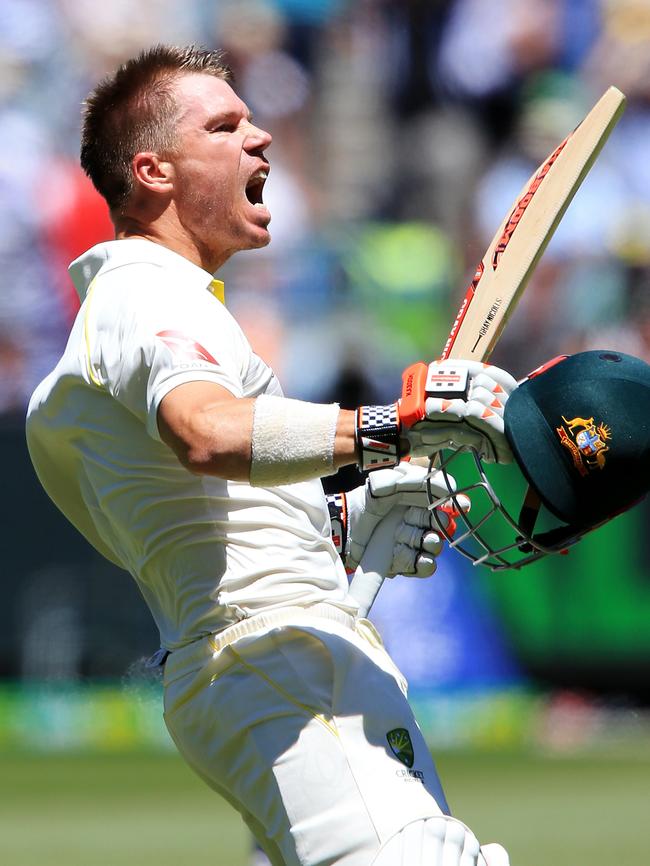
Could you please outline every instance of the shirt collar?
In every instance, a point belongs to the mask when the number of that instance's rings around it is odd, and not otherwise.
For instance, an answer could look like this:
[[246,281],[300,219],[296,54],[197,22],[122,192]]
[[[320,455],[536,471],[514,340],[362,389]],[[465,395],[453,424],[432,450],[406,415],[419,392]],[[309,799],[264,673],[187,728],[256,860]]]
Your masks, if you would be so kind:
[[149,263],[177,271],[184,283],[206,289],[223,304],[225,304],[224,285],[222,281],[213,278],[211,274],[177,253],[157,243],[143,239],[121,239],[96,245],[71,263],[68,270],[81,301],[83,301],[91,283],[99,274],[128,264]]
[[221,303],[225,305],[225,287],[223,281],[222,281],[213,278],[208,286],[208,289],[214,297],[216,297]]

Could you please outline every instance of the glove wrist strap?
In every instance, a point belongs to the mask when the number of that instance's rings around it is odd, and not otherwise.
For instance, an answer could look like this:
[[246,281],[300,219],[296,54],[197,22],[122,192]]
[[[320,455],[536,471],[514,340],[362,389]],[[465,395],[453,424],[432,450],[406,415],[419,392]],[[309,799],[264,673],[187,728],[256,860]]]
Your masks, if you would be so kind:
[[345,493],[326,495],[331,527],[331,535],[333,543],[338,554],[344,563],[348,552],[348,523],[347,500]]
[[402,455],[401,436],[401,426],[397,404],[392,404],[388,406],[362,406],[357,409],[356,420],[356,442],[359,467],[364,471],[393,467],[399,463]]

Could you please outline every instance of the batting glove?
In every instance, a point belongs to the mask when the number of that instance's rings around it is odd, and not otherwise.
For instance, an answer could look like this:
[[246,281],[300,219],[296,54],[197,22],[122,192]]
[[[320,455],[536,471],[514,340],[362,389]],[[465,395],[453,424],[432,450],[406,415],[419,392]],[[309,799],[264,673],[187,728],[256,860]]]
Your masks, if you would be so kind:
[[[399,509],[401,518],[394,533],[391,545],[383,545],[385,559],[381,572],[385,577],[399,574],[417,577],[428,577],[436,571],[436,558],[441,552],[444,540],[434,528],[432,512],[428,507],[427,485],[428,469],[404,461],[396,467],[371,473],[365,484],[347,493],[328,498],[333,529],[331,534],[349,572],[354,571],[360,562],[369,544],[376,543],[382,536],[382,522],[395,509]],[[430,478],[431,492],[434,498],[448,497],[449,490],[441,475]],[[438,517],[446,528],[450,519],[448,513],[438,509]]]
[[414,456],[427,455],[444,447],[473,446],[487,462],[508,463],[513,458],[504,433],[504,416],[505,404],[518,383],[510,374],[500,368],[473,361],[456,360],[432,363],[427,367],[418,363],[404,373],[404,393],[399,407],[401,424],[405,430]]
[[420,363],[413,365],[404,372],[402,397],[398,403],[391,406],[360,407],[357,411],[357,446],[362,470],[394,466],[407,452],[413,456],[429,456],[442,448],[474,447],[486,462],[509,463],[513,457],[504,432],[504,411],[507,400],[517,385],[516,380],[504,370],[475,361],[449,360],[428,364]]

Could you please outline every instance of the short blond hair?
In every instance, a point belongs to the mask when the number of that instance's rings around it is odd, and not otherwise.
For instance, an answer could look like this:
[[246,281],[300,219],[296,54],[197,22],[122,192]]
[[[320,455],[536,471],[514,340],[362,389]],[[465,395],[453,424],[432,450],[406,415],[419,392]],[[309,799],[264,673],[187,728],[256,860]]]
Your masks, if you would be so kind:
[[85,101],[82,130],[80,162],[82,167],[113,213],[121,213],[133,190],[132,159],[138,152],[151,151],[164,156],[174,150],[179,109],[173,90],[173,84],[179,75],[191,73],[207,74],[227,81],[233,80],[231,70],[224,60],[224,52],[189,46],[182,47],[156,45],[124,63],[111,75],[102,80]]

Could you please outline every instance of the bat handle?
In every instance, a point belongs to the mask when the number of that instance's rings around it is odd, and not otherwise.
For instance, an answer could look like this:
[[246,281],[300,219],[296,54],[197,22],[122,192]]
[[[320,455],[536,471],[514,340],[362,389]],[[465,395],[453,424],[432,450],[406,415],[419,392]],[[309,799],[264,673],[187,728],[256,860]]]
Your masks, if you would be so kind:
[[391,562],[395,533],[398,526],[402,521],[406,510],[406,506],[399,506],[392,509],[378,524],[372,534],[360,563],[350,584],[350,593],[359,606],[359,614],[362,618],[367,616],[384,581],[385,576],[384,572],[387,566]]

